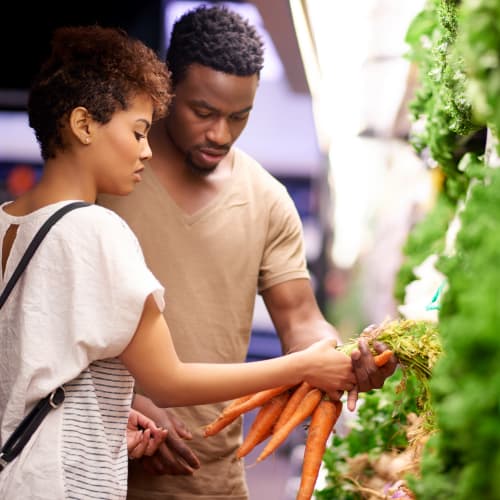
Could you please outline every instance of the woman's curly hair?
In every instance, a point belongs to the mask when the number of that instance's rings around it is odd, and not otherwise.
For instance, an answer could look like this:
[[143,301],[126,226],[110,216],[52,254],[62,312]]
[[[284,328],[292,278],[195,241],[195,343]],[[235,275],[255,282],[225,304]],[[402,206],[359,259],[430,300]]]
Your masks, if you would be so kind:
[[166,57],[166,61],[171,74],[173,86],[183,79],[189,66],[194,62],[228,74],[239,76],[259,75],[263,65],[263,42],[256,29],[237,13],[222,6],[207,7],[203,5],[193,10],[189,11],[176,21],[173,28]]
[[106,28],[96,25],[90,26],[57,28],[52,39],[52,52],[41,68],[31,87],[28,103],[29,124],[34,130],[41,149],[41,155],[45,160],[55,156],[57,149],[64,149],[63,138],[61,132],[70,113],[75,107],[82,106],[89,111],[93,119],[103,124],[109,122],[116,111],[125,110],[136,95],[147,95],[152,98],[154,112],[152,118],[156,119],[165,115],[171,99],[170,84],[170,76],[166,66],[149,47],[116,28]]

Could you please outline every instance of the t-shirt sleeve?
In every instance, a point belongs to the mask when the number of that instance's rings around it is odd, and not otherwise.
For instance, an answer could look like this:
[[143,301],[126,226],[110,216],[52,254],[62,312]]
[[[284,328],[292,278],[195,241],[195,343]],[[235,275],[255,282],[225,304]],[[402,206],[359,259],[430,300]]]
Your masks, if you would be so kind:
[[294,202],[284,187],[280,186],[278,194],[270,208],[267,235],[258,282],[258,291],[261,292],[270,287],[289,280],[310,277],[307,267],[301,220]]
[[71,243],[68,251],[74,252],[71,270],[71,279],[75,287],[75,299],[70,307],[74,307],[72,335],[72,339],[76,346],[75,353],[83,367],[96,360],[119,356],[131,340],[139,323],[147,296],[153,295],[160,311],[164,309],[164,289],[147,267],[139,244],[135,236],[123,220],[114,213],[101,207],[93,207],[89,211],[79,210],[83,228],[66,229],[66,236]]

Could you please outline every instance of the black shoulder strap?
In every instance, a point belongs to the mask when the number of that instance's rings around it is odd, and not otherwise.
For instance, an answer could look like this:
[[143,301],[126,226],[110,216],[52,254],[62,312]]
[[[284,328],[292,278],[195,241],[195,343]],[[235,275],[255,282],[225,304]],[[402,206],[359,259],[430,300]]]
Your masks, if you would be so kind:
[[64,206],[51,215],[40,228],[29,245],[26,251],[5,287],[0,297],[0,308],[2,307],[17,281],[26,267],[39,245],[50,229],[58,220],[68,212],[74,209],[81,207],[88,206],[89,203],[79,201],[70,203]]

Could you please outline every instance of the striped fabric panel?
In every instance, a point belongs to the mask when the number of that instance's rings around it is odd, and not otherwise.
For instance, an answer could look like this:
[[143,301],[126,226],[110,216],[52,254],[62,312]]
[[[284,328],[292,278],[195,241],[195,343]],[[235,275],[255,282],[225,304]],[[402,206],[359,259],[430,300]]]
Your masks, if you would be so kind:
[[65,385],[66,397],[64,404],[62,460],[66,498],[82,500],[117,500],[126,498],[127,480],[127,452],[125,434],[133,387],[133,378],[117,358],[94,362],[74,380]]

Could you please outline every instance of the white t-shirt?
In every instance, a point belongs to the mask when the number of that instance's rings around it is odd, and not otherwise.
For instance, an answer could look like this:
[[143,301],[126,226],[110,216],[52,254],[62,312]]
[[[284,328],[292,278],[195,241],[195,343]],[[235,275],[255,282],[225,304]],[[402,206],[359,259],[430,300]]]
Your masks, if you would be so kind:
[[[0,473],[0,499],[119,499],[126,497],[127,457],[125,430],[132,396],[133,378],[117,358],[129,343],[138,325],[147,296],[153,294],[160,310],[164,307],[163,288],[147,268],[137,240],[123,220],[110,210],[94,205],[71,211],[55,224],[41,244],[0,312],[0,443],[4,443],[22,419],[38,401],[61,384],[65,386],[66,398],[61,407],[50,412],[21,454]],[[53,212],[69,201],[49,205],[23,217],[10,216],[0,206],[0,254],[5,233],[9,226],[18,225],[17,234],[0,281],[0,290],[4,287],[37,230]]]

